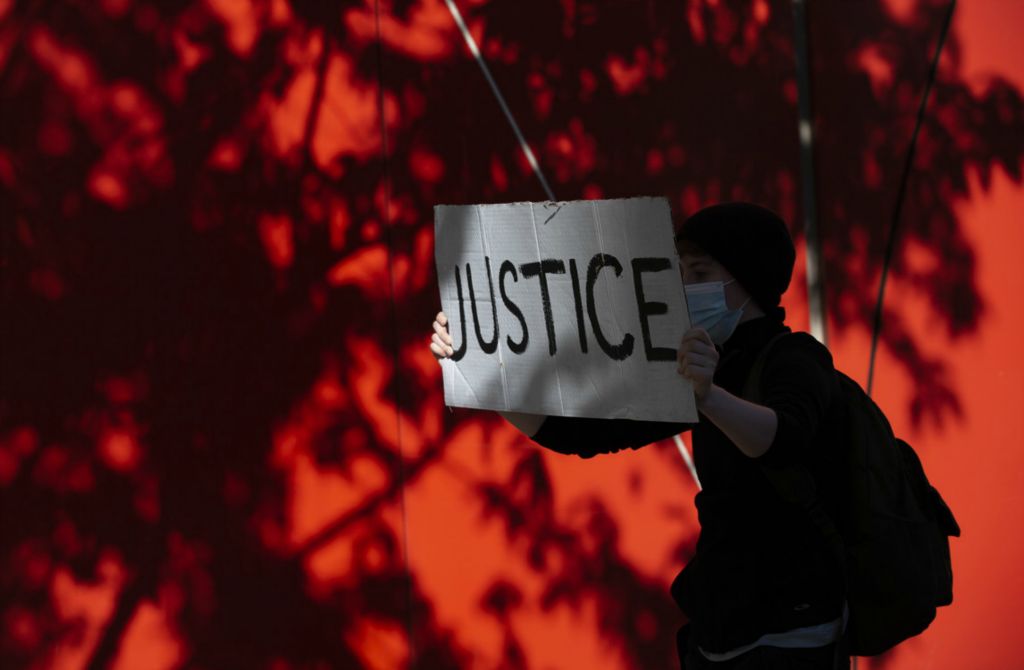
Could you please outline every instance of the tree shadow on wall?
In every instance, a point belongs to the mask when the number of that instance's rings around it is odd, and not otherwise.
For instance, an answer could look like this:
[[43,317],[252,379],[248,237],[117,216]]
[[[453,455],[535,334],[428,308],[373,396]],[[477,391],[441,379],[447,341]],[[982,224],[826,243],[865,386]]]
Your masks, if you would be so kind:
[[[406,569],[398,517],[402,491],[443,463],[453,435],[493,429],[493,419],[444,420],[436,368],[424,355],[424,329],[438,305],[432,265],[431,209],[434,204],[539,199],[542,195],[485,83],[440,2],[333,5],[309,1],[255,3],[234,15],[213,3],[21,3],[0,9],[0,84],[5,102],[0,123],[0,210],[3,221],[3,343],[3,384],[0,402],[4,667],[30,667],[78,647],[91,668],[130,658],[147,604],[162,611],[178,664],[193,667],[362,667],[372,653],[401,665],[414,652],[420,668],[464,667],[474,662],[465,640],[438,620],[432,597]],[[665,194],[682,214],[724,197],[758,200],[798,222],[794,89],[789,10],[752,3],[537,3],[464,7],[499,83],[560,198]],[[849,166],[867,157],[826,159],[821,166],[830,296],[844,328],[864,322],[874,296],[862,289],[878,271],[856,254],[877,257],[899,164],[939,7],[924,4],[918,21],[898,24],[871,2],[831,48],[814,50],[822,88],[819,141],[825,158],[877,146],[870,180]],[[529,451],[501,478],[468,471],[462,481],[485,523],[503,523],[513,559],[545,581],[542,609],[598,603],[599,636],[620,652],[624,668],[670,667],[675,613],[658,583],[625,560],[613,516],[600,496],[578,500],[578,515],[555,519],[545,462]],[[962,238],[950,201],[966,190],[965,170],[1002,168],[1020,180],[1020,92],[1000,81],[978,96],[957,79],[956,62],[943,73],[923,145],[934,179],[909,191],[906,233],[948,264],[924,274],[899,261],[893,275],[927,290],[936,316],[955,335],[975,330],[983,313],[971,250]],[[940,419],[959,406],[940,362],[928,359],[897,322],[891,320],[886,343],[922,384],[915,417]],[[480,595],[480,612],[503,629],[505,667],[528,667],[529,651],[510,625],[524,596],[521,586],[504,578]],[[894,66],[893,95],[877,95],[852,53],[871,47]],[[828,106],[829,88],[870,102],[856,116]],[[74,605],[84,593],[111,598],[109,613]]]

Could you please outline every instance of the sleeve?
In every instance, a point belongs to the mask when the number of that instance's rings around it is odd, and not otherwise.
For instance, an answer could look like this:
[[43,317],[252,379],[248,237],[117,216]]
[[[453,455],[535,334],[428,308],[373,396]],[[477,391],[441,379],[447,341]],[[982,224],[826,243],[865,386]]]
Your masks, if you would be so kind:
[[636,449],[691,429],[693,424],[612,419],[548,416],[532,440],[539,445],[559,453],[589,458],[599,454],[614,453],[626,448]]
[[829,350],[808,334],[800,333],[784,338],[766,363],[761,383],[762,404],[774,410],[777,416],[778,424],[774,439],[770,447],[760,458],[767,463],[783,463],[798,458],[813,448],[834,401],[839,395],[838,379]]

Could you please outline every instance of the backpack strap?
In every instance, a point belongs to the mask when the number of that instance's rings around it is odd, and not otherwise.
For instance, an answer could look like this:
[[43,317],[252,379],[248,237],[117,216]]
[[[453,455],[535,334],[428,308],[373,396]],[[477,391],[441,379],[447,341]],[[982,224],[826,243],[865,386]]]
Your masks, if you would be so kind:
[[[813,475],[805,465],[796,462],[766,465],[763,461],[760,468],[771,485],[782,499],[802,508],[830,546],[842,574],[844,591],[847,587],[846,566],[846,551],[844,542],[834,522],[823,507]],[[776,335],[766,343],[759,353],[745,382],[742,398],[761,405],[762,398],[761,385],[764,369],[772,351],[780,341],[790,334],[785,332]]]
[[744,387],[742,397],[752,402],[760,403],[761,395],[761,391],[760,386],[762,374],[770,353],[777,343],[791,333],[783,332],[775,335],[766,343],[759,353],[747,378]]

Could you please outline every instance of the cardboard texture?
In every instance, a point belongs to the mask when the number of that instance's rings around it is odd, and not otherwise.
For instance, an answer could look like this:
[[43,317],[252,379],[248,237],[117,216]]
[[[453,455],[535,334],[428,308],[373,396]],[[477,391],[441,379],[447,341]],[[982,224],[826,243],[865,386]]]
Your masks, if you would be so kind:
[[689,323],[674,243],[669,207],[665,198],[633,198],[614,200],[524,203],[435,207],[435,248],[442,307],[447,316],[457,355],[442,362],[445,399],[447,405],[548,415],[684,422],[698,420],[691,385],[676,372],[676,348]]

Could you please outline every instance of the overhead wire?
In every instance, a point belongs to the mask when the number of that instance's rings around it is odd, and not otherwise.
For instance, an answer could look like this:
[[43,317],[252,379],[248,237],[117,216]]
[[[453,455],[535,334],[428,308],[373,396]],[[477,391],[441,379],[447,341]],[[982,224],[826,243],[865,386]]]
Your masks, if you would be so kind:
[[950,0],[940,31],[925,87],[918,110],[916,121],[905,158],[893,212],[891,219],[877,298],[873,316],[872,335],[866,388],[866,392],[871,395],[873,388],[875,364],[879,339],[883,327],[884,299],[888,277],[898,241],[899,226],[910,174],[913,166],[916,144],[925,116],[927,104],[936,78],[939,61],[953,17],[957,0]]
[[539,181],[549,201],[556,201],[555,196],[529,144],[526,140],[499,87],[492,75],[486,63],[474,38],[467,27],[460,11],[453,0],[445,0],[446,5],[462,36],[468,48],[475,59],[491,89],[493,94],[515,135],[525,157]]

